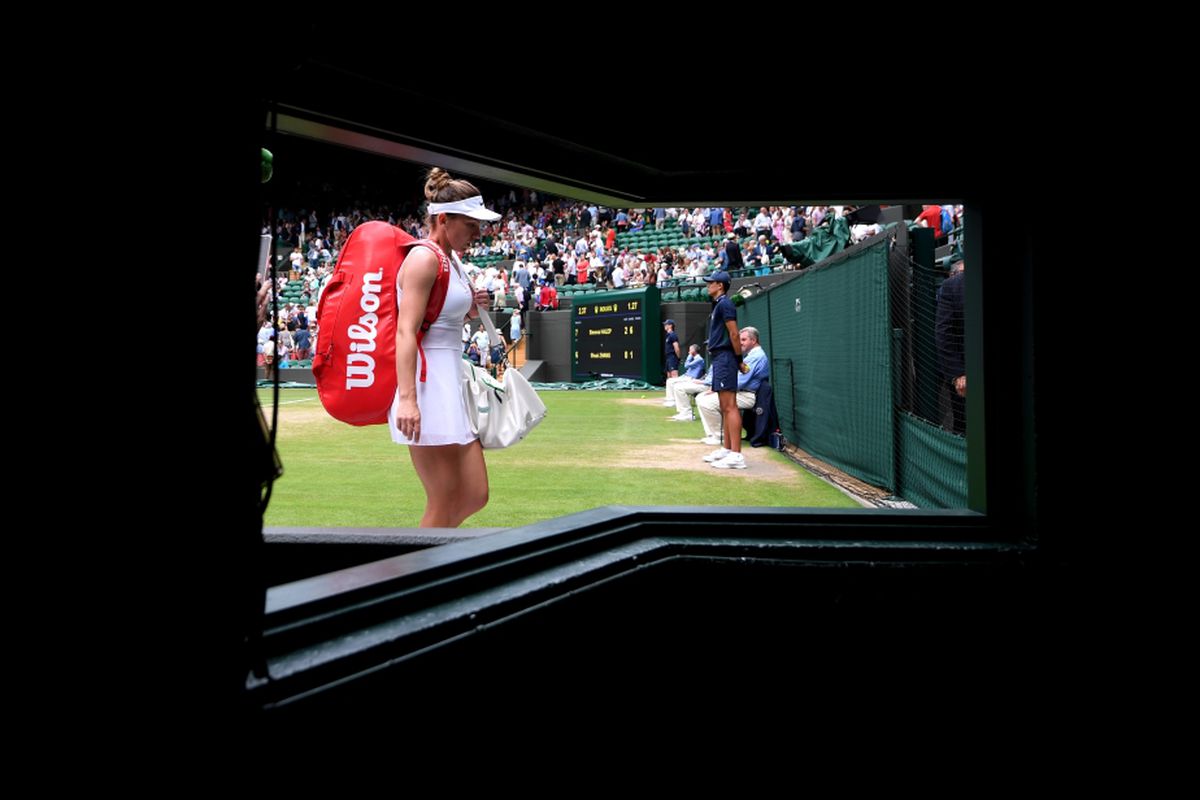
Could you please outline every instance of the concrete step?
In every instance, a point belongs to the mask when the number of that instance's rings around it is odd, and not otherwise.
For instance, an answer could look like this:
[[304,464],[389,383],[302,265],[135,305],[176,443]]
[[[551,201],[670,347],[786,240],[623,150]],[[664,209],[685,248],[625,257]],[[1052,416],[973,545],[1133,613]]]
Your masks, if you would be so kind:
[[265,543],[264,576],[271,587],[318,576],[367,563],[447,544],[469,541],[507,529],[501,528],[337,528],[265,527],[263,534]]
[[539,381],[544,379],[538,377],[538,373],[542,370],[545,361],[538,359],[526,361],[518,370],[529,382]]

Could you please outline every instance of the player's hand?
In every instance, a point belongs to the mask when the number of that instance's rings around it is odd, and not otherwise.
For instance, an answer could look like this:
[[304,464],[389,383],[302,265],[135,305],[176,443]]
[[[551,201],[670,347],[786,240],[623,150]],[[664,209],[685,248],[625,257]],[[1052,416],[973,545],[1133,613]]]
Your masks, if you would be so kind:
[[395,416],[397,427],[404,436],[415,443],[419,443],[420,439],[421,415],[415,399],[399,400]]

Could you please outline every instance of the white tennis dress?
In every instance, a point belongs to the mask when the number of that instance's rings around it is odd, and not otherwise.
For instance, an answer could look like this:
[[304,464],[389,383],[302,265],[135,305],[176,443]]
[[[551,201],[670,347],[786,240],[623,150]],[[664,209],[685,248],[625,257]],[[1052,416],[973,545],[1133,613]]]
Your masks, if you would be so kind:
[[[413,442],[401,433],[396,423],[399,395],[398,390],[388,414],[388,423],[393,441],[399,444],[421,446],[464,445],[479,438],[470,429],[465,409],[462,388],[462,331],[465,317],[472,304],[473,292],[457,257],[451,253],[450,259],[452,266],[445,303],[441,312],[422,340],[427,366],[426,382],[420,382],[421,357],[416,358],[416,397],[421,416],[420,441]],[[397,305],[401,299],[400,276],[398,271],[396,289]]]

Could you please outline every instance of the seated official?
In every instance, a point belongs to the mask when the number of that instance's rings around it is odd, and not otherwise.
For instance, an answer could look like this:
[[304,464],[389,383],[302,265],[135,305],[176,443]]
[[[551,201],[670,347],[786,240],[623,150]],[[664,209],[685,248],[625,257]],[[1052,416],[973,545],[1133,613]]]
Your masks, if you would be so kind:
[[[740,344],[744,355],[743,361],[748,367],[747,373],[738,373],[736,401],[738,408],[745,410],[754,406],[756,392],[762,383],[769,380],[769,363],[765,352],[759,342],[759,334],[756,328],[748,326],[739,331]],[[722,446],[722,424],[718,394],[710,390],[697,397],[697,405],[706,436],[702,443]]]
[[[678,404],[682,404],[686,409],[669,419],[681,421],[693,421],[694,417],[690,404],[691,397],[710,392],[713,378],[713,369],[711,365],[702,379],[686,379],[678,381],[672,388]],[[711,437],[706,426],[704,441]]]
[[699,353],[699,346],[695,344],[689,346],[689,353],[685,363],[684,374],[667,380],[666,389],[672,397],[677,413],[668,419],[679,421],[692,421],[694,417],[691,407],[691,397],[705,390],[705,386],[711,386],[711,375],[706,381],[701,377],[704,372],[704,359]]
[[695,344],[689,346],[689,352],[684,365],[684,375],[680,377],[691,377],[697,379],[701,378],[704,372],[704,359],[699,353],[699,345]]

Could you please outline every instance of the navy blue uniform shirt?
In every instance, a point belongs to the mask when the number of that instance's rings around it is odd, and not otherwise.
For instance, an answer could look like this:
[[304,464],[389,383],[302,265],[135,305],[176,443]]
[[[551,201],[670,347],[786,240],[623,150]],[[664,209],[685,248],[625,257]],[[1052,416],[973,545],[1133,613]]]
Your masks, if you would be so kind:
[[731,300],[726,295],[722,295],[714,305],[710,325],[710,330],[707,345],[710,356],[714,351],[723,350],[733,350],[729,333],[726,326],[726,322],[732,320],[736,325],[737,317],[736,310]]
[[[674,344],[679,341],[676,332],[672,331],[667,334],[666,338],[664,354],[668,370],[678,369],[679,359],[675,352]],[[671,366],[673,362],[674,366]]]

